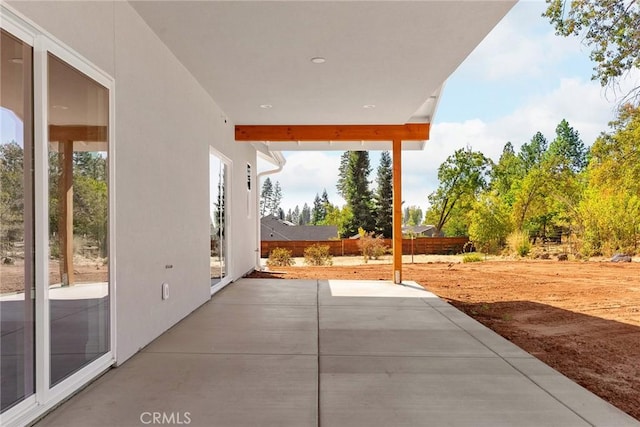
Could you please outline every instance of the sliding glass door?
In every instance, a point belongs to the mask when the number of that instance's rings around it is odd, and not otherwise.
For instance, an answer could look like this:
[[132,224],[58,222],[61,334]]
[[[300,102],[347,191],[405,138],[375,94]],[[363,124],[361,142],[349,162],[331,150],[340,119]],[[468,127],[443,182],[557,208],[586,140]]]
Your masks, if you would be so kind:
[[5,411],[35,392],[35,349],[34,345],[35,323],[34,255],[33,116],[32,91],[33,81],[32,64],[33,48],[2,29],[0,45],[1,58],[0,67],[1,88],[0,93],[0,376],[0,413]]
[[225,279],[228,275],[228,240],[227,221],[228,214],[227,210],[228,202],[228,175],[229,167],[228,162],[217,153],[210,152],[210,213],[210,258],[211,286],[217,289],[226,283]]
[[108,156],[109,90],[54,55],[48,54],[48,117],[49,141],[48,145],[49,268],[49,276],[50,382],[52,386],[109,350],[108,185]]
[[112,292],[112,242],[110,231],[110,185],[114,168],[111,163],[112,93],[113,80],[71,52],[55,43],[14,17],[9,21],[3,16],[0,44],[0,393],[0,425],[22,422],[31,413],[41,413],[43,407],[52,407],[113,363]]

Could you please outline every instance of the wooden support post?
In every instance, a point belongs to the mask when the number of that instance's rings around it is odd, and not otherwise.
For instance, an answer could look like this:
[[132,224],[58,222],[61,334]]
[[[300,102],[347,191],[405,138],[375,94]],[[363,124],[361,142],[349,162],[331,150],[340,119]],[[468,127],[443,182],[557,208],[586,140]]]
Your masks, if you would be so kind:
[[393,183],[393,237],[392,247],[393,255],[393,281],[396,285],[402,283],[402,204],[401,181],[401,156],[402,152],[400,139],[393,139],[392,161]]
[[58,145],[60,157],[60,173],[59,182],[60,198],[59,202],[60,212],[59,222],[60,262],[60,269],[62,286],[68,286],[74,284],[73,247],[73,141],[60,141]]

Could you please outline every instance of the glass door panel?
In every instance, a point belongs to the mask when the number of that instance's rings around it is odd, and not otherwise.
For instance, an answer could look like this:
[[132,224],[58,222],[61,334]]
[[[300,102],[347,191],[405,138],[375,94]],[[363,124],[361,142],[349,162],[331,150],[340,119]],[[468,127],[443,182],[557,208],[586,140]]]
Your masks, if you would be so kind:
[[0,268],[0,413],[33,394],[35,389],[34,334],[35,329],[34,316],[35,297],[34,280],[33,141],[32,61],[33,55],[31,47],[2,30],[0,47]]
[[49,139],[48,148],[49,170],[49,275],[50,349],[50,385],[54,385],[105,353],[109,350],[109,328],[110,310],[109,306],[108,189],[108,156],[109,90],[53,55],[48,55],[48,95]]
[[221,282],[227,275],[227,244],[226,240],[227,236],[226,228],[227,222],[226,202],[227,186],[227,173],[228,168],[225,162],[214,154],[210,154],[210,229],[211,251],[210,256],[211,278],[211,285],[213,286]]

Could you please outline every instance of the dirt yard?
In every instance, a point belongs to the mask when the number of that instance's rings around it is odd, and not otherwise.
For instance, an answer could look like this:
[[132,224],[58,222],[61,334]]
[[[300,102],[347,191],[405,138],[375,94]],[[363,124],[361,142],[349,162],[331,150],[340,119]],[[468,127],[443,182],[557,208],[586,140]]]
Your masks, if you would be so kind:
[[[108,281],[108,268],[102,260],[96,261],[81,259],[75,261],[74,270],[76,283],[104,282]],[[23,261],[19,260],[12,265],[0,265],[0,294],[20,292],[24,292],[24,265]],[[50,261],[49,266],[49,284],[61,283],[59,265],[57,261]]]
[[[551,366],[640,421],[640,263],[532,261],[488,261],[476,263],[443,262],[439,258],[439,262],[405,265],[403,279],[417,282]],[[391,276],[391,265],[349,265],[325,267],[298,267],[276,268],[274,272],[254,272],[253,277],[331,279],[372,279],[389,280]]]

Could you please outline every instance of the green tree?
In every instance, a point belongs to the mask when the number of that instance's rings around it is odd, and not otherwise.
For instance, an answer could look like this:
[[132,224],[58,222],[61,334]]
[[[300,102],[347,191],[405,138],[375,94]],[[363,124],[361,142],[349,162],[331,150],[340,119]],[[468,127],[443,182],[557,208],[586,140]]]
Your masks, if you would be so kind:
[[491,188],[510,206],[514,203],[514,198],[512,188],[515,182],[522,179],[523,171],[522,160],[516,154],[511,142],[507,142],[503,149],[501,156],[497,164],[495,164],[491,171]]
[[84,235],[91,239],[98,247],[102,256],[106,256],[107,252],[107,236],[108,224],[107,220],[108,208],[108,194],[106,181],[92,178],[86,175],[81,174],[74,177],[73,199],[74,207],[74,235]]
[[311,210],[308,205],[309,204],[305,203],[300,213],[299,222],[298,220],[299,225],[306,225],[310,223],[311,221]]
[[279,181],[276,181],[273,187],[273,193],[269,209],[269,213],[277,216],[279,212],[280,208],[280,204],[282,200],[283,196],[281,187]]
[[596,140],[590,150],[589,173],[591,184],[602,187],[617,188],[636,194],[640,194],[640,144],[640,107],[634,107],[630,105],[624,105],[620,110],[617,119],[610,124],[613,132],[608,134],[604,133]]
[[260,216],[271,215],[279,216],[280,204],[283,196],[281,186],[277,180],[274,184],[268,176],[263,183],[260,196]]
[[469,237],[476,247],[487,253],[496,251],[504,245],[507,237],[512,229],[509,206],[503,203],[496,193],[492,192],[481,195],[478,200],[474,202],[469,217]]
[[561,171],[567,169],[577,173],[583,170],[586,166],[587,162],[586,155],[587,151],[583,142],[580,137],[578,132],[571,127],[564,118],[556,128],[556,137],[551,143],[548,150],[551,158],[553,169]]
[[412,226],[419,225],[422,223],[423,216],[423,212],[421,208],[417,206],[409,206],[404,209],[403,224]]
[[324,189],[321,198],[317,193],[314,200],[313,207],[311,213],[311,223],[315,225],[319,225],[323,223],[326,217],[327,211],[327,206],[330,205],[327,194],[326,189]]
[[260,198],[260,216],[262,217],[270,213],[271,202],[273,198],[273,191],[274,193],[273,185],[271,180],[268,176],[264,181],[261,189]]
[[301,216],[300,208],[297,204],[292,212],[290,220],[293,224],[300,224]]
[[341,208],[331,204],[328,204],[326,208],[327,212],[325,219],[321,225],[333,225],[337,227],[340,238],[341,237],[350,236],[347,230],[347,226],[351,223],[353,219],[353,215],[349,207],[346,205]]
[[612,133],[601,135],[592,146],[590,152],[590,159],[587,170],[587,182],[583,197],[578,207],[578,215],[581,224],[582,252],[587,255],[610,255],[615,252],[637,253],[639,249],[640,235],[640,160],[640,108],[627,105],[620,109],[618,119],[611,123]]
[[393,181],[392,162],[391,157],[388,151],[382,151],[380,159],[380,163],[378,167],[376,181],[377,185],[374,196],[375,210],[375,232],[386,238],[391,238],[393,227],[392,221],[393,213]]
[[323,221],[325,215],[326,217],[326,210],[323,205],[319,195],[316,193],[313,205],[311,212],[311,224],[316,225]]
[[526,143],[521,146],[518,156],[521,162],[521,165],[525,174],[534,168],[540,167],[547,154],[548,146],[547,140],[541,132],[537,132],[529,143]]
[[449,156],[444,163],[439,166],[438,173],[439,187],[429,197],[431,216],[434,220],[434,224],[438,233],[440,233],[451,217],[456,208],[462,206],[468,208],[480,192],[487,187],[486,176],[491,167],[492,162],[480,152],[475,152],[468,147],[456,151],[453,155]]
[[281,186],[277,180],[274,184],[268,176],[262,185],[260,197],[260,216],[270,215],[274,215],[278,216],[280,208],[280,204],[283,196]]
[[520,181],[515,184],[514,191],[514,202],[512,208],[512,215],[515,228],[522,231],[527,231],[531,236],[538,235],[541,228],[546,228],[547,223],[549,222],[547,217],[549,210],[550,200],[547,196],[549,193],[550,175],[547,170],[541,167],[536,167],[528,172],[526,176]]
[[339,177],[337,187],[339,193],[345,200],[352,214],[352,216],[349,223],[345,224],[343,237],[357,234],[360,227],[368,231],[375,230],[375,219],[373,213],[373,207],[372,196],[369,186],[369,182],[368,178],[371,171],[368,151],[349,151],[342,154],[339,170]]
[[[548,6],[543,16],[547,17],[556,30],[556,34],[562,36],[576,36],[581,38],[584,43],[592,49],[590,56],[591,60],[595,62],[593,80],[599,80],[603,87],[614,83],[631,70],[640,68],[640,8],[640,4],[634,0],[584,0],[567,2],[567,0],[547,0]],[[629,95],[637,101],[640,87],[636,87]]]
[[0,144],[0,236],[1,248],[3,252],[9,249],[13,242],[22,241],[24,234],[24,154],[23,149],[15,140],[5,144]]

